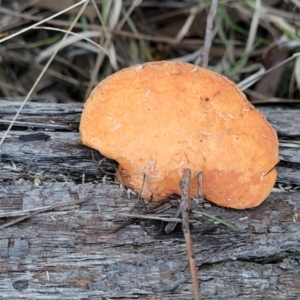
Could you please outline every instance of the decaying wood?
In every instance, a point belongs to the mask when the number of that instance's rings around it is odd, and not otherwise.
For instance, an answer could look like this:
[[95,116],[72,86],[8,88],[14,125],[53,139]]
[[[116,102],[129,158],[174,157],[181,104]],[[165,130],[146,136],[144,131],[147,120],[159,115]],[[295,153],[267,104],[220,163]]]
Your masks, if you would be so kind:
[[[91,150],[81,145],[77,129],[82,106],[78,104],[45,104],[29,103],[22,112],[15,126],[0,149],[0,225],[38,209],[72,201],[85,201],[78,204],[40,213],[29,219],[0,230],[0,299],[134,299],[192,299],[192,285],[186,259],[184,238],[179,224],[173,232],[167,234],[162,230],[160,235],[150,235],[141,224],[135,223],[114,234],[109,233],[126,218],[121,215],[129,213],[134,204],[120,186],[114,183],[111,174],[115,167],[109,160],[102,161],[103,157],[93,151],[97,162],[101,162],[101,170],[92,159]],[[281,147],[280,152],[281,163],[278,168],[278,183],[275,190],[263,204],[256,208],[240,211],[205,205],[199,209],[227,221],[235,226],[235,231],[204,217],[189,215],[193,225],[191,230],[194,246],[202,299],[300,299],[300,193],[300,149]],[[300,136],[299,109],[270,108],[264,107],[262,111],[277,130],[282,141],[295,141]],[[0,138],[18,106],[18,102],[0,101]],[[43,130],[51,138],[43,140],[31,141],[18,137]],[[159,227],[160,221],[152,220],[150,226]],[[174,216],[175,208],[165,216]],[[282,187],[294,188],[288,191]]]

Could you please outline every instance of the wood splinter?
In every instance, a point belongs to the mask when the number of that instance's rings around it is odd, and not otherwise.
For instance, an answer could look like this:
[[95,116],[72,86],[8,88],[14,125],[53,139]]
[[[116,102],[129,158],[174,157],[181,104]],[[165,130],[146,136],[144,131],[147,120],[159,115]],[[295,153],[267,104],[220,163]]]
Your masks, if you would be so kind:
[[200,294],[200,288],[197,273],[197,269],[195,260],[194,256],[194,252],[192,240],[189,227],[189,222],[188,213],[190,209],[190,201],[191,203],[190,194],[190,190],[191,170],[185,168],[180,183],[180,187],[182,192],[180,205],[180,209],[182,217],[182,227],[184,235],[187,250],[187,254],[189,263],[190,271],[193,285],[194,299],[199,300],[201,299]]

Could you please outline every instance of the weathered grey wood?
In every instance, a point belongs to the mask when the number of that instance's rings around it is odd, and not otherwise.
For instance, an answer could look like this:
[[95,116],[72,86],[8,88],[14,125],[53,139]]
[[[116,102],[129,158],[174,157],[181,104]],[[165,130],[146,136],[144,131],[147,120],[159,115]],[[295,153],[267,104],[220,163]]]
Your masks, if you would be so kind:
[[[76,103],[58,105],[54,103],[46,103],[48,104],[29,102],[25,106],[16,123],[19,126],[39,128],[50,130],[58,129],[71,131],[77,128],[80,119],[80,115],[82,108],[82,103]],[[294,136],[300,137],[299,126],[299,113],[300,109],[290,108],[278,106],[269,107],[265,107],[257,107],[267,118],[273,125],[279,135]],[[13,118],[21,103],[17,101],[6,101],[0,99],[0,108],[1,124],[9,124],[10,120]]]
[[[33,218],[1,231],[1,257],[0,292],[4,299],[26,296],[32,299],[58,299],[52,293],[57,291],[62,299],[72,299],[108,297],[124,297],[142,299],[148,295],[155,295],[160,299],[191,299],[191,285],[185,253],[185,246],[181,232],[155,237],[150,236],[137,225],[132,225],[116,234],[108,234],[114,226],[113,222],[123,212],[128,212],[133,203],[124,197],[119,186],[89,184],[79,185],[72,183],[45,183],[37,188],[29,181],[1,188],[3,192],[0,203],[17,201],[23,205],[19,208],[28,210],[74,199],[88,199],[84,204],[37,215]],[[220,225],[213,231],[213,221],[199,218],[204,224],[195,223],[192,231],[197,262],[200,267],[199,272],[203,299],[288,299],[300,295],[299,253],[300,229],[299,221],[295,216],[295,212],[300,211],[299,192],[273,193],[268,200],[258,208],[244,211],[226,210],[213,206],[205,211],[220,217],[235,225],[236,232]],[[20,291],[13,286],[19,281],[27,287]]]
[[[122,220],[122,213],[129,213],[134,201],[128,199],[119,186],[109,181],[102,183],[104,173],[98,169],[91,156],[91,151],[81,145],[76,129],[82,105],[42,104],[31,103],[22,113],[18,126],[13,129],[0,149],[0,225],[10,220],[9,215],[20,216],[38,208],[75,200],[87,200],[79,205],[70,206],[39,214],[29,219],[0,231],[0,299],[104,299],[108,298],[129,299],[192,299],[192,287],[181,229],[168,235],[151,236],[138,224],[134,224],[113,235],[108,232],[116,226],[116,220]],[[215,206],[207,207],[205,211],[231,223],[236,227],[235,231],[203,217],[194,216],[192,233],[203,299],[300,299],[300,190],[275,192],[259,207],[242,211],[220,208]],[[280,157],[284,162],[278,169],[278,178],[281,183],[300,185],[299,166],[299,149],[281,148]],[[46,141],[25,142],[18,139],[20,135],[31,133],[26,127],[29,121],[33,130],[47,129],[56,130],[44,132],[52,137]],[[0,100],[0,135],[19,104]],[[292,121],[292,110],[287,110],[281,117],[288,111],[289,119],[280,119],[281,133],[288,138],[300,133],[300,125]],[[276,122],[276,110],[268,109],[268,117],[271,122]],[[105,163],[104,169],[110,168],[111,163]],[[86,183],[82,184],[83,172]],[[300,111],[294,110],[295,117]],[[102,160],[98,154],[97,161]]]
[[[18,139],[18,137],[30,133],[18,130],[10,132],[0,151],[1,155],[0,167],[6,172],[0,172],[0,180],[11,180],[16,178],[21,174],[26,171],[23,177],[33,178],[38,175],[44,180],[56,180],[60,181],[71,180],[77,182],[81,182],[83,173],[86,181],[99,180],[104,177],[104,172],[100,169],[96,167],[96,162],[101,162],[100,167],[102,167],[110,173],[114,173],[114,165],[111,160],[106,159],[97,152],[82,146],[79,136],[77,131],[69,132],[46,132],[51,138],[46,141],[37,141],[25,142]],[[281,163],[279,168],[278,181],[288,184],[293,184],[300,185],[300,148],[288,148],[280,147],[280,154]],[[92,151],[96,161],[93,160]],[[0,131],[0,138],[3,136]],[[112,175],[107,177],[111,179]]]
[[[86,181],[95,180],[100,180],[104,175],[103,170],[96,168],[96,163],[103,159],[103,157],[97,151],[93,151],[96,162],[93,159],[92,150],[82,146],[78,132],[46,132],[51,138],[46,141],[35,141],[25,142],[18,139],[18,137],[33,132],[13,131],[8,136],[1,149],[1,158],[0,166],[6,171],[0,173],[0,180],[14,179],[26,170],[24,177],[34,178],[38,174],[44,180],[54,180],[63,181],[68,180],[81,182],[84,173]],[[106,158],[101,164],[106,170],[114,165]],[[114,170],[112,167],[111,171],[113,174]]]

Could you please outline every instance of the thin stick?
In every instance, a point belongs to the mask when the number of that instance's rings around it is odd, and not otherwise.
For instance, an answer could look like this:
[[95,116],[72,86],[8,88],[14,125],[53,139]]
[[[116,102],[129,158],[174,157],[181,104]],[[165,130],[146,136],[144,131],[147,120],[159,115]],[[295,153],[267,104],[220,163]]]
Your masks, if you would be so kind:
[[145,215],[137,214],[123,213],[119,215],[132,218],[141,219],[154,220],[158,220],[166,222],[171,222],[182,223],[182,220],[178,218],[173,218],[163,217],[152,215],[147,214]]
[[199,65],[203,67],[203,68],[207,68],[209,59],[209,54],[212,42],[213,36],[213,22],[216,11],[218,4],[218,0],[212,0],[209,12],[207,18],[206,27],[205,40],[203,50],[201,54],[200,59]]
[[188,260],[192,279],[194,296],[194,300],[201,300],[200,292],[200,288],[198,280],[196,263],[194,257],[194,252],[192,240],[189,227],[189,223],[188,212],[190,208],[190,191],[191,169],[185,169],[180,183],[180,187],[182,192],[180,207],[181,207],[182,221],[182,227],[184,235],[187,251]]
[[11,226],[20,222],[24,220],[32,217],[37,214],[48,211],[63,207],[80,204],[88,200],[88,198],[83,200],[70,201],[68,202],[55,204],[51,206],[44,207],[40,209],[38,209],[29,214],[18,218],[8,222],[1,225],[0,224],[0,229]]
[[14,181],[16,181],[25,175],[29,169],[34,159],[33,157],[26,167],[24,171],[15,178]]
[[[199,172],[197,175],[198,183],[199,181],[198,198],[201,202],[202,201],[204,200],[203,195],[202,186],[203,172]],[[170,232],[174,231],[175,228],[178,222],[174,222],[170,219],[168,224],[166,225],[165,230],[166,233],[170,233]],[[174,219],[179,218],[179,217],[181,213],[181,208],[180,206],[176,212],[175,211]]]
[[109,234],[114,234],[118,232],[122,229],[134,223],[139,220],[136,218],[128,218],[115,228],[113,230],[109,231]]
[[[178,222],[174,222],[170,220],[168,224],[166,225],[165,230],[166,233],[170,233],[170,232],[174,231],[175,228]],[[179,207],[176,212],[173,218],[175,219],[179,218],[179,217],[181,213],[181,208]]]
[[[116,228],[109,232],[110,234],[115,233],[126,227],[139,220],[139,218],[137,217],[130,217],[124,221],[118,226]],[[155,207],[153,207],[147,210],[147,213],[154,213],[159,211],[159,212],[167,210],[170,208],[171,208],[170,203],[166,203],[166,205],[162,204],[155,205]]]

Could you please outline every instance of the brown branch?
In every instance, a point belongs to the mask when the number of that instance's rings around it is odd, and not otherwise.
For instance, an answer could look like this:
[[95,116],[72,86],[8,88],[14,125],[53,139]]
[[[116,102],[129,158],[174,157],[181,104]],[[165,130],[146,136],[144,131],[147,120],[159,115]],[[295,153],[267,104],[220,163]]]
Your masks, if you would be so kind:
[[[145,214],[143,215],[141,214],[137,215],[131,214],[127,214],[128,216],[129,217],[125,220],[118,226],[114,229],[109,232],[109,234],[113,234],[118,232],[122,229],[132,224],[140,219],[147,219],[147,213],[148,214],[153,213],[157,213],[168,210],[169,209],[172,207],[171,203],[167,202],[169,203],[159,203],[153,207],[149,209],[146,208],[145,210]],[[133,208],[135,208],[137,203],[136,202]],[[148,219],[152,219],[150,218],[152,217],[148,218]],[[144,201],[143,204],[145,205]],[[146,217],[141,217],[144,216]]]
[[[175,228],[178,222],[175,222],[170,220],[168,224],[167,224],[165,228],[165,232],[168,233],[172,232]],[[179,218],[179,217],[181,213],[181,208],[179,207],[175,214],[173,218],[175,219]]]
[[118,232],[122,229],[136,222],[137,220],[138,222],[138,218],[129,218],[125,220],[122,223],[112,230],[109,231],[108,234],[114,234]]
[[[171,222],[182,223],[182,220],[178,218],[174,218],[164,217],[152,215],[147,214],[145,215],[137,214],[123,213],[119,215],[126,217],[139,219],[156,220],[167,222]],[[191,222],[190,220],[189,222]]]
[[182,193],[180,206],[181,210],[182,218],[182,227],[184,235],[187,251],[188,260],[192,279],[194,296],[195,300],[201,300],[200,292],[200,288],[198,280],[196,263],[194,257],[194,252],[192,240],[189,227],[189,223],[188,212],[190,209],[190,201],[191,203],[190,195],[190,191],[191,169],[185,169],[180,184],[181,189]]
[[37,214],[48,211],[63,207],[80,204],[88,200],[88,197],[87,199],[81,200],[71,201],[63,203],[54,204],[54,205],[41,208],[34,211],[30,213],[29,214],[18,218],[10,221],[1,225],[0,224],[0,229],[11,226],[18,223],[30,218]]
[[209,59],[209,54],[212,42],[213,36],[213,22],[216,11],[218,4],[218,0],[212,0],[209,12],[207,17],[206,28],[205,38],[203,50],[201,53],[200,66],[204,67],[202,68],[207,68]]

